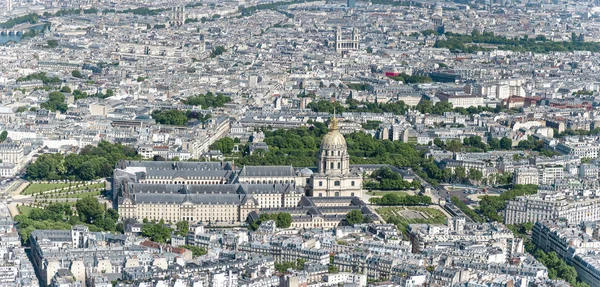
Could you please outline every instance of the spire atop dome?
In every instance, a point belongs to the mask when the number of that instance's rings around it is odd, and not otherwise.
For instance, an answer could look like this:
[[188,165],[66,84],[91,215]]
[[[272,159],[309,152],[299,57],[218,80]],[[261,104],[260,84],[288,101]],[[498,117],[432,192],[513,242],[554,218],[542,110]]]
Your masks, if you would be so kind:
[[334,104],[334,111],[333,116],[330,123],[330,130],[338,130],[338,123],[336,115],[336,108]]

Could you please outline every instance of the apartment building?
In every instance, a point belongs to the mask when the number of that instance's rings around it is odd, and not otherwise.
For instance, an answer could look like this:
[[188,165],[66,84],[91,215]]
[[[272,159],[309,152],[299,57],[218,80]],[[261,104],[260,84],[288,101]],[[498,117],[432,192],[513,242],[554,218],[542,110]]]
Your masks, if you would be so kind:
[[517,224],[529,222],[533,223],[544,220],[551,220],[562,219],[571,224],[578,224],[584,221],[594,221],[600,219],[600,198],[576,196],[567,196],[563,193],[545,193],[533,195],[520,196],[508,202],[505,212],[505,224]]

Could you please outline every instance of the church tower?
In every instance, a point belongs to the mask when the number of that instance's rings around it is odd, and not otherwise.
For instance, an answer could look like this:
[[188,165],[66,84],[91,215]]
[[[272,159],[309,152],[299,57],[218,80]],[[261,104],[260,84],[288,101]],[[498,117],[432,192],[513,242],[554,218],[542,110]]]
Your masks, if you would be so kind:
[[323,137],[318,155],[318,172],[311,175],[309,189],[307,193],[308,196],[323,197],[334,197],[361,196],[362,192],[362,173],[358,170],[354,170],[350,168],[349,155],[347,149],[347,145],[344,136],[340,133],[338,125],[338,120],[334,111],[334,115],[329,126],[329,132]]
[[354,27],[352,30],[352,41],[353,49],[355,49],[355,50],[359,49],[359,34],[357,28]]
[[334,111],[334,116],[331,120],[328,133],[323,137],[319,153],[319,173],[326,174],[347,174],[349,171],[349,156],[347,152],[347,145],[344,136],[339,131],[337,118]]

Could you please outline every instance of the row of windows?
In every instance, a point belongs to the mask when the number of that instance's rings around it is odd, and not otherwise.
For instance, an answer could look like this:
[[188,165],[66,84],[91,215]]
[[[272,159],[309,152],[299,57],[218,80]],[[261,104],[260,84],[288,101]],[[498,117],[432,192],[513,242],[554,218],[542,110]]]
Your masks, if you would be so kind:
[[[334,186],[340,186],[341,184],[341,182],[339,181],[334,181]],[[319,181],[319,186],[322,187],[323,185],[323,181]],[[351,186],[355,186],[355,181],[351,181]]]
[[243,182],[245,183],[248,184],[278,184],[276,183],[283,184],[292,183],[292,184],[296,181],[292,180],[278,180],[280,181],[274,180],[253,180],[249,181],[247,180]]
[[[340,193],[339,192],[335,192],[334,195],[335,197],[339,197],[340,195]],[[321,197],[323,196],[323,193],[319,193],[318,196]],[[355,196],[354,192],[353,194],[352,192],[350,196]]]
[[177,181],[171,182],[173,181],[163,180],[159,181],[155,180],[149,180],[144,183],[153,184],[203,184],[201,185],[208,184],[224,184],[224,181]]

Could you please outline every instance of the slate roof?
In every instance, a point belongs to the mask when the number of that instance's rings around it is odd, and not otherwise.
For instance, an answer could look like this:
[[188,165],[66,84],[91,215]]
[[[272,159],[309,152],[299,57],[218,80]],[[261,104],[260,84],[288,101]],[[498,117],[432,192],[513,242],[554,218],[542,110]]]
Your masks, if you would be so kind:
[[296,190],[293,184],[288,183],[286,184],[242,184],[243,188],[247,193],[252,194],[260,194],[267,193],[271,194],[276,193],[280,194],[293,192]]
[[227,170],[201,170],[203,171],[196,170],[166,170],[150,169],[146,169],[146,179],[161,178],[166,178],[168,179],[181,177],[187,179],[217,179],[224,178],[229,179],[233,176],[233,171]]
[[246,194],[179,194],[144,193],[134,195],[134,203],[141,204],[141,203],[148,204],[180,204],[185,202],[189,202],[194,204],[215,205],[238,205],[243,204],[246,200]]
[[226,184],[204,185],[185,185],[163,184],[153,184],[133,183],[129,183],[129,192],[135,194],[187,194],[185,193],[194,194],[238,194],[245,193],[241,185],[237,184]]
[[127,167],[144,167],[147,171],[152,170],[196,170],[194,171],[203,170],[232,170],[232,165],[227,162],[186,162],[178,161],[180,162],[168,161],[133,161],[123,160],[118,163],[118,165],[121,169],[125,169]]
[[239,177],[262,177],[266,176],[281,177],[294,177],[295,173],[292,166],[244,166],[239,173]]

